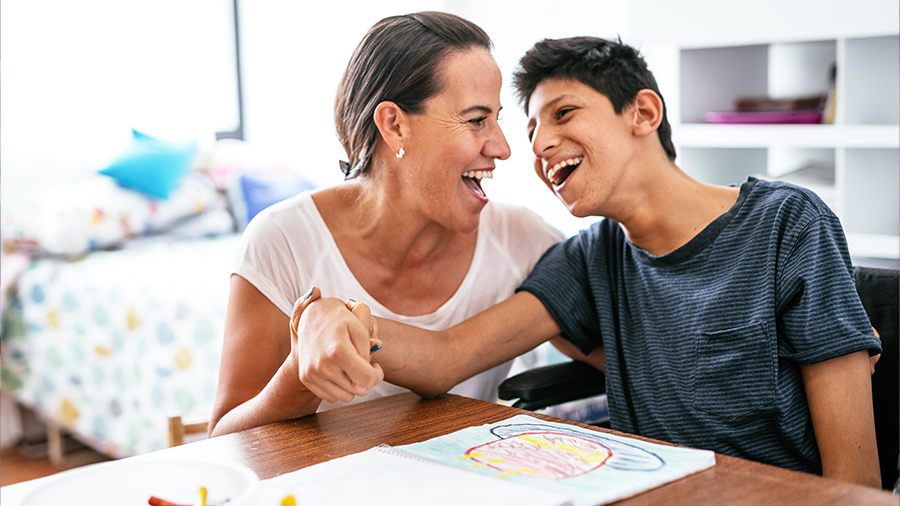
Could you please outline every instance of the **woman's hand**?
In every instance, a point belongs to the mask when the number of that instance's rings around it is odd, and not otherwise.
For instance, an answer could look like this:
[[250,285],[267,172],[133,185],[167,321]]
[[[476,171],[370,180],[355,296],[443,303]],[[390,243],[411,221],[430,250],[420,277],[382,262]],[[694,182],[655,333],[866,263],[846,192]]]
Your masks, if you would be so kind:
[[216,399],[210,419],[209,436],[214,436],[236,432],[278,421],[296,418],[314,413],[322,401],[300,381],[296,356],[292,354],[292,342],[289,316],[277,307],[254,286],[240,275],[233,274],[226,318],[224,340]]
[[294,307],[291,320],[292,356],[296,360],[300,379],[311,392],[326,402],[350,402],[354,396],[365,396],[372,387],[384,379],[384,373],[380,365],[370,363],[370,347],[381,342],[377,338],[377,324],[366,305],[350,301],[345,302],[335,298],[322,298],[319,288],[314,288],[309,297],[298,299]]

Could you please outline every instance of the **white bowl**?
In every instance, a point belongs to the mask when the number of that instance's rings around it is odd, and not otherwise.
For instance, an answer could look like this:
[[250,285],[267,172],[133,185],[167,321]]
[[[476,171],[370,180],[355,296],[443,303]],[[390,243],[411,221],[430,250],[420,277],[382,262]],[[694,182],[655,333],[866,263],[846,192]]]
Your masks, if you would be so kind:
[[128,460],[99,464],[62,473],[48,480],[46,485],[34,491],[21,502],[22,506],[57,506],[65,504],[82,504],[96,506],[147,505],[151,495],[174,503],[194,505],[200,486],[208,490],[208,504],[217,505],[227,500],[227,506],[245,505],[254,492],[259,480],[257,475],[247,467],[229,463],[198,460]]

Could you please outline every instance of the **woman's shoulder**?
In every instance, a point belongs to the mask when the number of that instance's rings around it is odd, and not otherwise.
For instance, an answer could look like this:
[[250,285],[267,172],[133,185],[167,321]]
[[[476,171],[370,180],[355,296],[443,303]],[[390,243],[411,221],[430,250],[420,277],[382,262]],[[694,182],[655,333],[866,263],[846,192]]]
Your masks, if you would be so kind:
[[302,234],[307,236],[311,234],[317,234],[322,228],[321,219],[310,192],[306,191],[276,203],[258,212],[249,223],[243,232],[243,236],[256,241],[269,242],[275,240],[279,241]]
[[489,255],[495,258],[506,258],[511,264],[520,265],[524,277],[540,256],[550,247],[564,239],[564,234],[548,223],[536,213],[522,206],[504,203],[496,203],[491,201],[482,213],[482,219],[479,229],[479,243],[484,245],[483,252],[491,251]]
[[274,279],[282,277],[295,278],[303,273],[294,272],[298,268],[314,268],[320,259],[333,254],[335,249],[328,230],[318,213],[314,202],[309,192],[304,192],[272,205],[259,213],[254,217],[243,232],[236,256],[236,261],[242,270],[235,271],[241,274],[249,269],[269,279]]
[[542,217],[526,207],[514,204],[491,201],[482,212],[482,222],[480,228],[489,230],[493,233],[518,238],[547,238],[557,242],[565,237],[556,227],[545,221]]

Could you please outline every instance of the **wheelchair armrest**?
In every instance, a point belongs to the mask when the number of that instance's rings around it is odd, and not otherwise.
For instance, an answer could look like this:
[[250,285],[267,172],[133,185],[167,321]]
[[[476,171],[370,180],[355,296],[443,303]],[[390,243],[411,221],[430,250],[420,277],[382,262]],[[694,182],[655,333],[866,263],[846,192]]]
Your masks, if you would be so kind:
[[530,410],[535,410],[571,401],[598,395],[605,392],[605,375],[594,367],[582,362],[572,361],[528,370],[505,380],[499,387],[499,398],[506,400],[519,399],[512,407]]

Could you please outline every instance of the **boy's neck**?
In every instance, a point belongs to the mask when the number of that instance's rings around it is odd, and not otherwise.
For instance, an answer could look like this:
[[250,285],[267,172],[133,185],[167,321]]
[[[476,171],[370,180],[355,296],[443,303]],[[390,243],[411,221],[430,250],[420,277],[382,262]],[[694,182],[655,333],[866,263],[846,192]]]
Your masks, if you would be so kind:
[[712,185],[698,181],[689,176],[670,161],[666,166],[645,172],[634,199],[634,204],[627,216],[618,220],[627,238],[636,246],[655,256],[665,255],[685,245],[712,222],[731,208],[738,198],[740,188]]

